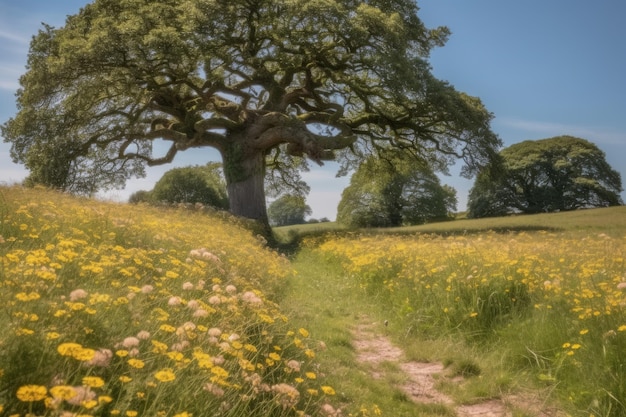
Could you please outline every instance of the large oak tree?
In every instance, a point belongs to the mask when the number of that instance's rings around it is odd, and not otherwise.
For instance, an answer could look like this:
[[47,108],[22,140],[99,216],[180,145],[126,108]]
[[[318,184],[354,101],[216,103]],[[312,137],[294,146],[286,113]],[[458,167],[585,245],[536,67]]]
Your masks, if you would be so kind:
[[264,179],[270,169],[274,177],[298,185],[297,171],[306,167],[306,161],[340,160],[343,173],[356,166],[360,158],[384,148],[396,147],[442,171],[458,157],[466,161],[466,175],[472,175],[494,155],[501,141],[490,131],[491,115],[478,99],[459,92],[447,83],[434,78],[427,60],[432,47],[442,46],[450,32],[445,28],[427,29],[418,17],[415,0],[96,0],[68,18],[63,28],[44,26],[31,42],[26,73],[21,77],[17,115],[2,126],[3,137],[12,144],[12,158],[31,170],[31,180],[75,192],[92,193],[99,188],[122,187],[129,177],[145,175],[145,166],[169,163],[182,151],[211,147],[221,152],[232,213],[267,222]]
[[478,217],[499,216],[514,212],[531,214],[545,212],[566,211],[584,208],[613,206],[623,204],[619,194],[622,190],[621,175],[607,163],[604,152],[594,144],[584,139],[568,136],[561,136],[546,139],[524,141],[513,145],[501,151],[503,168],[497,176],[485,170],[479,174],[470,192],[468,203],[469,217]]

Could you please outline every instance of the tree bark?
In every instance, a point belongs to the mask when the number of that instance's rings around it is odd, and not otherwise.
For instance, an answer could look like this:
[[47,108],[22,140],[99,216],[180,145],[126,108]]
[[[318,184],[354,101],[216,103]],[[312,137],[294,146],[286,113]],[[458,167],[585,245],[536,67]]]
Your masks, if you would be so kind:
[[264,226],[269,226],[264,188],[265,168],[265,156],[262,150],[255,149],[245,146],[244,142],[235,141],[232,145],[222,151],[226,181],[231,213],[235,215],[258,221]]

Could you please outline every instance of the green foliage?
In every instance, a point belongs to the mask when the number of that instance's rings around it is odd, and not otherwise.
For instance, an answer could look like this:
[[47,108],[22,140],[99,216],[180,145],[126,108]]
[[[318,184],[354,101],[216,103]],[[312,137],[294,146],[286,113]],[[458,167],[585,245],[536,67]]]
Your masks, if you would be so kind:
[[[470,176],[495,156],[500,141],[490,130],[491,115],[478,99],[458,92],[450,85],[433,77],[427,60],[432,49],[444,44],[449,33],[446,27],[427,29],[417,16],[418,8],[413,0],[362,2],[294,0],[232,0],[227,3],[213,0],[95,0],[67,19],[63,28],[44,26],[31,42],[26,73],[21,77],[17,100],[18,113],[2,125],[2,136],[10,143],[13,160],[27,164],[34,182],[73,192],[92,193],[101,188],[122,187],[128,178],[145,175],[145,166],[171,163],[180,151],[209,147],[221,151],[234,214],[266,220],[264,180],[269,168],[274,186],[305,187],[299,177],[291,174],[306,168],[306,159],[319,163],[337,157],[347,171],[377,149],[395,147],[442,170],[457,156],[468,162],[463,172]],[[169,149],[159,155],[157,143],[170,143]]]
[[152,202],[152,195],[150,191],[143,190],[139,190],[130,195],[129,199],[129,203],[133,204],[144,203],[148,203]]
[[224,209],[228,209],[228,199],[225,184],[222,176],[220,172],[220,164],[215,163],[211,163],[205,166],[195,166],[191,167],[177,168],[167,171],[160,180],[156,183],[154,188],[150,194],[150,199],[156,202],[179,203],[199,203],[217,208]]
[[470,193],[468,205],[470,217],[500,216],[511,212],[534,213],[573,210],[583,208],[613,206],[623,204],[619,195],[622,190],[621,176],[605,161],[605,155],[597,146],[586,140],[567,136],[560,136],[536,141],[525,141],[511,146],[501,151],[504,164],[504,172],[499,175],[494,175],[485,170],[479,174]]
[[271,203],[268,208],[268,214],[271,225],[278,226],[286,226],[306,223],[304,218],[312,213],[311,209],[306,203],[304,197],[296,195],[284,195]]
[[456,191],[447,185],[442,186],[437,176],[425,165],[414,162],[395,154],[392,159],[382,159],[371,157],[363,163],[353,175],[350,184],[343,192],[338,208],[337,222],[353,227],[389,227],[420,224],[430,221],[449,219],[452,211],[456,209]]

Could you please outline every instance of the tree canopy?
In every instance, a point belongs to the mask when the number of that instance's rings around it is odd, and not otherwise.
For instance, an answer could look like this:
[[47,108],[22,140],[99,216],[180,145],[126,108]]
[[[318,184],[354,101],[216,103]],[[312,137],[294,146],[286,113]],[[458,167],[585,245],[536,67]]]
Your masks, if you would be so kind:
[[305,217],[313,212],[307,204],[304,197],[299,195],[289,195],[287,194],[280,197],[271,203],[268,208],[268,213],[270,224],[276,226],[285,226],[305,223]]
[[307,159],[320,164],[326,160],[339,159],[342,173],[356,167],[361,159],[381,149],[397,148],[441,171],[459,157],[465,161],[464,175],[472,176],[496,154],[501,141],[489,130],[492,116],[477,98],[461,93],[432,75],[427,59],[432,48],[443,45],[450,32],[444,27],[427,29],[418,17],[415,0],[96,0],[68,18],[61,29],[45,25],[31,41],[26,73],[20,79],[21,88],[17,94],[18,113],[2,125],[2,134],[12,145],[12,159],[26,164],[34,181],[77,192],[92,192],[96,188],[122,187],[130,177],[145,175],[145,167],[168,163],[184,150],[211,147],[221,152],[232,213],[267,222],[264,182],[268,170],[278,180],[295,187],[303,186],[297,171],[307,168]]
[[430,221],[448,219],[451,213],[456,210],[456,192],[452,187],[441,184],[439,179],[428,166],[403,158],[397,153],[392,159],[369,157],[352,176],[349,186],[344,190],[338,208],[337,222],[353,227],[389,227],[420,224]]
[[228,209],[228,199],[225,185],[221,171],[221,164],[215,163],[210,163],[204,166],[196,166],[177,168],[167,171],[155,185],[150,197],[152,201],[158,202],[177,203],[199,203],[217,208]]
[[501,175],[495,176],[486,171],[479,173],[469,196],[468,209],[470,217],[498,216],[513,212],[533,213],[574,210],[580,208],[603,207],[623,204],[619,194],[622,190],[621,177],[607,162],[604,153],[594,144],[584,139],[568,136],[560,136],[541,140],[526,141],[513,145],[501,151],[504,169]]

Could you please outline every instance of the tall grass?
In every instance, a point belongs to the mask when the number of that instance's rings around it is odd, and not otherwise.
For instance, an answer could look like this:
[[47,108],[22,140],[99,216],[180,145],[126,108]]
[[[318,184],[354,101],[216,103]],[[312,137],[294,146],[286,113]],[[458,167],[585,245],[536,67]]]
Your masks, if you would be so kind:
[[[460,340],[479,354],[500,357],[500,366],[512,375],[528,375],[534,384],[553,388],[563,403],[572,404],[572,412],[582,415],[609,416],[626,416],[626,236],[623,217],[612,226],[596,220],[598,212],[560,213],[568,219],[554,215],[542,218],[498,219],[494,228],[501,230],[531,230],[504,233],[488,232],[467,233],[471,224],[481,228],[488,223],[467,221],[462,229],[452,229],[453,222],[445,224],[438,234],[413,233],[359,234],[323,240],[316,250],[330,261],[339,261],[356,288],[360,288],[385,307],[396,333],[403,335],[406,346],[413,340]],[[578,223],[570,223],[575,215]]]
[[102,203],[39,190],[15,188],[0,188],[0,305],[0,414],[10,416],[160,416],[164,417],[331,415],[334,391],[317,372],[316,348],[305,328],[293,327],[276,302],[284,282],[293,271],[288,261],[265,247],[264,243],[228,217],[191,211]]

